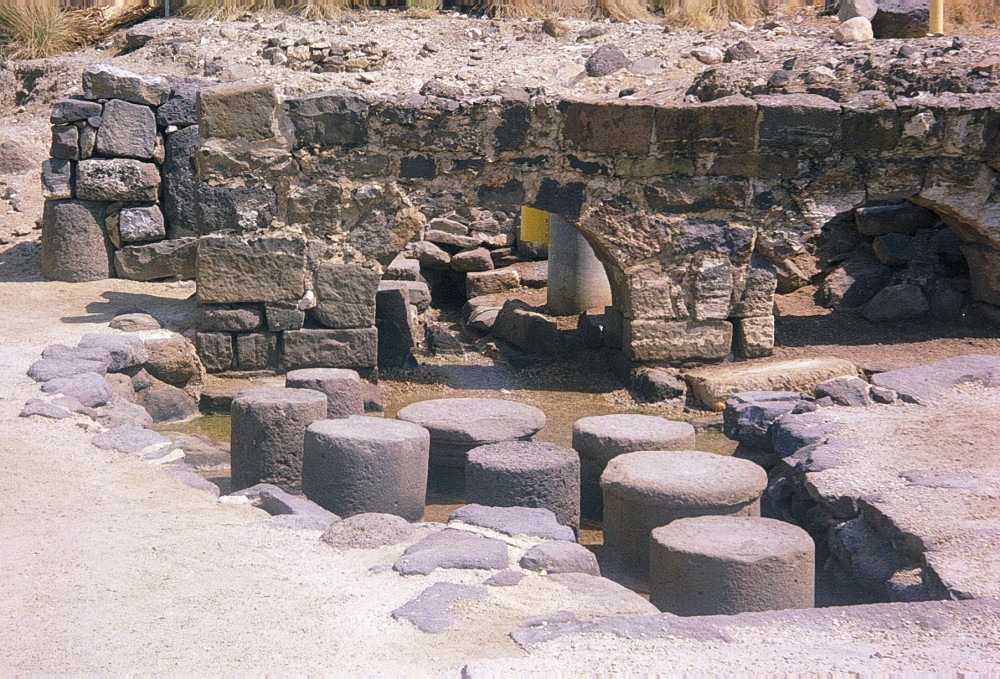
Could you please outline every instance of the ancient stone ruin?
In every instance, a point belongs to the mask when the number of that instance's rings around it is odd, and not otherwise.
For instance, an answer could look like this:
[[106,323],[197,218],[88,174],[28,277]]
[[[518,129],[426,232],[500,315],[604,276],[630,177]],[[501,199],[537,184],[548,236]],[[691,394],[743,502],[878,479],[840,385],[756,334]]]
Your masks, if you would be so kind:
[[[622,101],[557,101],[527,90],[456,101],[444,90],[406,97],[367,98],[342,90],[283,100],[271,85],[208,85],[137,76],[111,67],[90,67],[84,75],[84,98],[59,101],[53,110],[53,158],[45,164],[44,271],[49,278],[84,281],[113,275],[140,280],[195,278],[206,318],[196,344],[208,370],[327,367],[373,368],[377,363],[376,294],[388,267],[433,216],[470,206],[515,212],[525,205],[561,216],[585,236],[609,275],[613,300],[597,327],[598,343],[641,363],[768,355],[774,342],[773,294],[806,284],[826,266],[831,269],[823,288],[830,305],[859,306],[874,320],[948,310],[971,299],[989,312],[1000,303],[997,178],[1000,102],[995,95],[944,95],[895,100],[867,91],[840,103],[815,95],[731,97],[694,105]],[[472,295],[503,290],[518,273],[502,269],[467,274]],[[474,250],[483,240],[452,233],[455,250]],[[870,257],[843,256],[867,237],[872,244]],[[423,293],[405,285],[411,305]],[[411,313],[404,301],[396,315]]]

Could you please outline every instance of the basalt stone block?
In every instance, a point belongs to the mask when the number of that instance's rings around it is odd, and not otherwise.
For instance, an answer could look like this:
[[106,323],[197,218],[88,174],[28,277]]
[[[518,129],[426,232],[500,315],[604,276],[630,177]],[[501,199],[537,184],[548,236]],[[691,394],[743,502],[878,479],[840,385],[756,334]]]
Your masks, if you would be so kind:
[[50,115],[50,124],[55,125],[65,125],[88,120],[93,117],[101,117],[103,108],[100,103],[76,98],[65,98],[58,101],[53,105]]
[[517,270],[510,267],[488,271],[467,273],[466,281],[466,291],[468,299],[485,295],[496,294],[515,289],[520,286],[520,277]]
[[44,383],[42,388],[43,392],[51,394],[60,394],[75,399],[85,407],[92,408],[101,406],[107,403],[113,396],[112,390],[103,376],[96,373],[83,373],[66,377],[55,378]]
[[530,571],[556,574],[563,573],[583,573],[596,576],[600,576],[600,570],[596,556],[587,548],[574,542],[546,542],[529,549],[520,560],[519,565],[523,568]]
[[480,185],[476,191],[477,200],[482,204],[501,206],[523,204],[525,199],[525,189],[523,183],[515,178],[502,183],[491,183]]
[[583,150],[601,153],[618,153],[647,154],[651,144],[654,107],[630,104],[566,102],[563,106],[563,136],[571,145]]
[[567,219],[574,220],[579,218],[584,200],[585,184],[578,182],[570,182],[563,185],[552,179],[543,179],[534,201],[529,204],[538,209],[557,214]]
[[150,386],[137,394],[137,402],[145,409],[155,422],[175,422],[188,420],[199,414],[198,402],[184,390],[153,378]]
[[96,144],[97,153],[104,156],[125,157],[146,160],[152,158],[156,144],[156,121],[153,112],[149,107],[118,100],[113,100],[105,104],[101,124],[97,131]]
[[202,303],[278,302],[300,300],[305,290],[305,241],[291,238],[263,238],[244,240],[233,237],[204,237],[198,243],[198,300]]
[[97,129],[88,124],[79,128],[79,137],[80,159],[89,159],[94,155],[96,148]]
[[84,96],[91,100],[114,99],[150,106],[158,106],[167,101],[171,90],[169,82],[165,78],[153,76],[142,76],[108,65],[94,65],[86,68],[83,73],[83,82]]
[[45,382],[58,378],[62,378],[84,373],[92,373],[103,374],[107,371],[108,361],[97,359],[81,358],[43,358],[33,363],[28,370],[28,376],[37,382]]
[[42,221],[42,239],[41,257],[42,273],[47,279],[74,282],[102,280],[112,276],[111,260],[112,246],[105,233],[105,203],[100,203],[70,200],[66,201],[46,201]]
[[507,546],[502,541],[452,529],[448,529],[432,534],[407,548],[404,553],[393,565],[393,569],[403,575],[427,575],[438,568],[461,569],[500,570],[508,566]]
[[816,393],[817,398],[830,397],[836,405],[848,407],[866,407],[872,405],[871,390],[870,385],[864,380],[855,376],[842,376],[817,384]]
[[312,423],[324,419],[326,412],[326,396],[313,390],[277,388],[257,388],[241,392],[232,402],[232,479],[234,489],[242,489],[261,483],[271,483],[290,492],[296,492],[301,487],[302,459],[306,429]]
[[265,315],[268,329],[272,332],[280,332],[288,330],[298,330],[303,327],[305,319],[305,312],[293,306],[281,306],[267,305],[265,308]]
[[52,131],[52,141],[50,149],[50,155],[54,158],[58,158],[70,160],[76,160],[80,158],[79,147],[79,131],[77,127],[70,125],[63,125],[61,126],[53,126]]
[[460,604],[467,601],[481,601],[489,598],[486,591],[477,587],[447,582],[438,582],[425,589],[421,594],[390,613],[395,620],[404,620],[409,622],[422,632],[429,634],[439,634],[449,631],[461,621],[461,615],[454,608],[455,604]]
[[[575,542],[576,538],[574,532],[569,526],[560,524],[551,510],[543,508],[504,504],[496,506],[492,505],[468,504],[455,510],[448,518],[448,522],[458,522],[491,530],[512,536],[524,536],[549,540]],[[528,444],[526,445],[548,445],[550,444]]]
[[827,275],[819,290],[821,300],[825,304],[834,308],[853,308],[865,304],[891,280],[892,271],[889,267],[874,261],[861,258],[844,262]]
[[376,366],[377,350],[377,332],[375,328],[343,329],[337,330],[307,329],[283,332],[283,348],[282,365],[287,370],[302,368],[327,367],[340,368],[372,368]]
[[284,112],[274,86],[270,84],[233,83],[213,86],[200,89],[197,95],[197,118],[201,133],[205,139],[217,138],[230,140],[263,141],[285,136],[288,131]]
[[142,339],[133,335],[125,334],[88,333],[83,336],[78,346],[83,349],[91,349],[98,348],[107,350],[111,357],[111,361],[108,367],[108,372],[119,372],[129,368],[141,366],[148,358],[148,352]]
[[900,137],[900,124],[898,112],[895,103],[884,93],[864,90],[843,103],[842,134],[841,146],[846,150],[866,152],[894,149]]
[[774,149],[803,154],[820,154],[829,152],[840,138],[841,128],[841,106],[828,98],[809,94],[790,95],[766,95],[754,97],[759,109],[759,142],[762,149]]
[[380,274],[374,270],[353,265],[328,263],[317,266],[313,274],[314,290],[318,303],[311,313],[324,326],[337,329],[371,327],[375,321],[375,297],[379,286]]
[[180,238],[141,245],[124,247],[115,252],[114,258],[115,268],[119,277],[131,280],[145,281],[169,279],[186,280],[194,279],[196,275],[197,250],[198,242],[196,238]]
[[865,318],[873,322],[895,322],[925,315],[930,309],[929,304],[921,288],[916,285],[905,283],[885,287],[873,296],[863,308],[861,313]]
[[163,239],[166,235],[163,216],[158,206],[123,208],[119,214],[119,233],[122,243],[131,243]]
[[772,314],[774,302],[774,297],[777,287],[777,275],[772,265],[765,260],[759,260],[755,258],[745,273],[742,283],[742,290],[739,295],[738,302],[733,306],[730,316],[736,318],[758,317]]
[[76,182],[77,196],[82,200],[132,202],[157,202],[160,185],[160,173],[157,165],[133,159],[116,158],[114,159],[91,159],[82,161],[77,164],[77,177]]
[[415,532],[414,526],[401,517],[392,514],[362,513],[347,518],[332,525],[324,531],[320,538],[322,542],[337,550],[358,549],[374,549],[399,544],[409,540]]
[[914,236],[920,230],[934,227],[939,220],[938,216],[932,211],[919,207],[908,202],[896,203],[898,204],[872,206],[859,208],[854,211],[855,223],[859,232],[864,235],[876,237],[892,233]]
[[234,348],[232,335],[223,333],[198,333],[195,338],[199,356],[206,369],[210,372],[220,372],[232,369],[234,358]]
[[199,216],[199,189],[201,185],[197,178],[195,163],[195,154],[201,142],[199,128],[194,125],[177,131],[167,136],[165,146],[165,158],[163,166],[163,209],[166,216],[171,238],[187,235],[195,235],[201,232]]
[[880,0],[878,10],[872,19],[872,28],[875,38],[882,39],[924,38],[929,31],[929,14],[930,4],[929,0]]
[[244,371],[263,370],[275,367],[277,362],[277,336],[270,333],[251,333],[236,335],[236,346],[235,369]]
[[156,115],[157,124],[161,127],[165,128],[170,126],[185,127],[196,124],[196,99],[198,90],[205,85],[198,83],[180,83],[173,86],[169,99],[162,105],[157,108]]
[[199,322],[199,330],[213,332],[250,332],[260,329],[264,322],[264,314],[259,306],[245,305],[222,305],[218,306],[202,306]]
[[410,361],[411,353],[416,344],[411,323],[410,305],[405,289],[380,289],[376,296],[376,324],[378,331],[378,367],[391,368],[403,368]]
[[408,303],[416,307],[418,311],[422,312],[426,310],[431,302],[431,292],[427,283],[423,281],[387,281],[383,280],[378,282],[378,291],[400,290],[405,293]]
[[494,131],[494,148],[500,151],[516,150],[523,147],[527,140],[531,124],[531,110],[528,105],[520,103],[507,105],[500,114],[501,122]]
[[656,149],[663,154],[690,150],[693,143],[700,149],[718,151],[752,151],[755,145],[755,133],[757,114],[757,105],[753,100],[740,96],[732,96],[697,105],[674,105],[657,107],[655,115]]
[[297,147],[316,145],[325,148],[333,146],[358,146],[366,143],[368,134],[368,102],[362,97],[346,90],[335,90],[308,95],[300,98],[287,100],[286,104],[291,122],[295,129]]
[[285,387],[292,388],[312,389],[326,395],[328,404],[327,419],[336,419],[365,414],[364,384],[356,371],[347,369],[323,368],[314,368],[289,371],[286,375]]
[[69,199],[73,197],[73,163],[66,159],[50,158],[43,163],[41,179],[43,197],[49,200]]
[[266,188],[250,186],[237,187],[211,186],[200,182],[196,185],[197,205],[196,217],[199,233],[207,235],[217,233],[242,233],[268,229],[276,212],[276,199],[273,191]]

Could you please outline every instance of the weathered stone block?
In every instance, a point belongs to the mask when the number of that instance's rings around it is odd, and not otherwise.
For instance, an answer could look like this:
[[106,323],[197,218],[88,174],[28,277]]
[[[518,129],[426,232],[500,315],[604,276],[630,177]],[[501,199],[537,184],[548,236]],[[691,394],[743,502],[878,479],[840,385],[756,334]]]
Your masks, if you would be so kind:
[[322,330],[307,329],[295,331],[287,331],[283,333],[283,347],[282,364],[285,370],[315,367],[354,368],[371,368],[376,366],[377,346],[377,332],[375,328],[358,329]]
[[198,300],[202,303],[278,302],[300,300],[305,290],[305,241],[289,238],[263,238],[244,240],[233,237],[204,237],[198,243]]
[[701,257],[693,267],[693,317],[698,320],[723,320],[729,317],[732,300],[733,280],[733,270],[732,265],[728,259],[713,257]]
[[585,184],[578,182],[572,182],[565,184],[561,184],[551,179],[544,179],[542,182],[534,201],[530,203],[532,207],[559,215],[570,220],[576,220],[580,215],[585,195]]
[[362,97],[346,90],[334,90],[334,91],[312,94],[301,98],[289,100],[286,104],[295,133],[297,146],[318,145],[325,148],[333,146],[357,146],[367,143],[368,102]]
[[163,166],[163,210],[167,219],[169,235],[173,237],[198,235],[200,231],[199,226],[199,188],[194,161],[195,154],[201,142],[198,125],[193,125],[168,135],[165,144],[165,160]]
[[703,151],[748,151],[754,149],[757,106],[753,100],[740,96],[721,98],[708,103],[690,106],[680,105],[657,107],[655,115],[655,148],[661,152],[688,152],[694,146]]
[[206,139],[213,138],[232,140],[262,141],[284,136],[287,131],[284,119],[285,115],[274,86],[269,84],[232,83],[203,88],[197,93],[197,120],[202,134]]
[[46,201],[42,221],[42,248],[41,257],[42,273],[47,279],[74,282],[99,280],[109,278],[113,273],[111,269],[111,258],[112,246],[106,235],[104,227],[106,204],[71,200],[67,201]]
[[489,294],[495,294],[509,290],[516,289],[520,284],[520,278],[518,272],[512,268],[505,268],[489,271],[468,273],[466,279],[466,290],[468,299]]
[[201,308],[201,314],[198,325],[200,330],[216,332],[248,332],[260,329],[264,322],[264,314],[259,306],[241,306],[237,305],[227,306],[203,306]]
[[117,159],[96,159],[84,160],[77,164],[76,194],[81,200],[135,202],[157,202],[160,184],[160,173],[156,165],[132,159]]
[[275,367],[277,356],[277,336],[269,333],[251,333],[249,334],[241,334],[236,336],[236,343],[235,370],[262,370]]
[[650,148],[652,134],[654,109],[649,106],[627,104],[567,102],[562,107],[564,116],[562,129],[564,139],[577,148],[593,152],[647,154]]
[[170,85],[165,78],[153,76],[142,76],[108,65],[96,65],[85,68],[83,75],[84,96],[90,100],[115,99],[151,106],[158,106],[166,101],[170,94]]
[[198,90],[204,85],[197,83],[180,83],[173,86],[169,99],[156,110],[157,125],[164,128],[171,126],[185,127],[196,124],[196,99]]
[[875,37],[879,39],[891,39],[924,38],[929,31],[929,0],[881,0],[877,11],[872,19],[872,28]]
[[622,348],[629,360],[644,361],[662,360],[667,361],[680,361],[693,358],[706,359],[722,359],[728,356],[732,344],[733,328],[729,321],[707,321],[699,323],[676,322],[655,320],[626,319],[623,331]]
[[775,323],[772,315],[740,319],[735,320],[735,341],[734,345],[737,353],[744,358],[757,358],[769,356],[773,353],[775,334]]
[[302,328],[305,320],[305,312],[295,307],[289,306],[277,306],[269,305],[265,307],[265,315],[268,329],[272,332],[280,332],[288,330],[298,330]]
[[665,213],[680,212],[694,212],[721,209],[731,210],[745,207],[749,201],[751,194],[748,182],[740,179],[716,177],[676,177],[668,180],[660,180],[646,187],[644,191],[647,202],[652,210]]
[[755,259],[745,273],[737,301],[734,305],[730,315],[736,318],[745,318],[772,315],[774,296],[777,286],[777,275],[772,265],[764,259],[759,261]]
[[74,98],[65,98],[58,101],[54,104],[50,114],[50,124],[55,125],[65,125],[88,120],[88,119],[102,114],[102,105],[95,102]]
[[153,112],[149,107],[118,100],[111,100],[104,107],[102,121],[96,135],[96,150],[102,156],[125,157],[146,160],[152,158],[156,143],[156,122]]
[[311,312],[319,322],[330,328],[358,328],[373,326],[375,318],[375,296],[379,284],[380,274],[374,270],[348,264],[336,264],[328,263],[317,266],[314,272],[314,290],[317,300],[317,306]]
[[115,252],[114,261],[119,277],[132,280],[145,281],[168,279],[189,280],[196,278],[196,267],[198,242],[196,238],[180,238],[141,245],[124,247]]
[[842,135],[841,147],[845,150],[866,152],[888,150],[896,147],[900,134],[900,122],[895,103],[884,93],[871,91],[862,91],[843,104]]
[[196,344],[199,356],[206,369],[210,372],[217,372],[229,370],[233,367],[234,354],[233,339],[232,335],[221,333],[198,333],[196,337]]
[[121,241],[125,243],[131,243],[163,239],[166,235],[163,216],[158,206],[123,208],[119,214],[119,224],[118,228]]
[[54,158],[58,158],[70,160],[76,160],[80,158],[79,147],[79,132],[78,128],[72,125],[52,126],[52,141],[50,149],[50,155]]
[[63,159],[52,158],[44,161],[41,176],[43,197],[52,200],[73,198],[73,165],[71,161]]
[[817,95],[797,94],[793,95],[767,95],[755,97],[759,110],[759,147],[765,149],[775,149],[802,154],[817,154],[829,152],[840,138],[841,130],[841,106],[828,98]]
[[400,368],[405,367],[416,344],[410,320],[410,306],[406,290],[401,288],[380,289],[376,295],[376,323],[378,331],[378,365],[383,368]]

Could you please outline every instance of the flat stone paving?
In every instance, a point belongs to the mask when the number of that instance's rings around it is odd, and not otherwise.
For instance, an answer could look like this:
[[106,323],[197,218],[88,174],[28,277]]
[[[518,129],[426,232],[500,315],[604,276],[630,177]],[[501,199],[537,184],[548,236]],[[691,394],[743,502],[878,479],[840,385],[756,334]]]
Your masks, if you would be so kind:
[[906,537],[907,548],[921,552],[925,574],[938,581],[956,598],[1000,597],[1000,417],[1000,388],[985,386],[981,380],[960,381],[950,388],[923,393],[930,405],[878,405],[865,408],[826,408],[797,418],[830,432],[822,455],[814,455],[816,470],[804,472],[809,492],[831,506],[843,507],[860,506],[867,518]]

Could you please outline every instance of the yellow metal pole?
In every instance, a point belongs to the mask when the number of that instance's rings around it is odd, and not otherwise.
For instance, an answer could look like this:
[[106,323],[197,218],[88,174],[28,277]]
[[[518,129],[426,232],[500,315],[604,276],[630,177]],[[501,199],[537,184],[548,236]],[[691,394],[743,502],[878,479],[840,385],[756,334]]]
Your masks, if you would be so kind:
[[929,25],[930,33],[935,34],[944,34],[944,0],[930,0],[930,10]]

